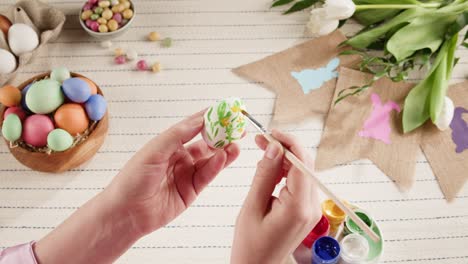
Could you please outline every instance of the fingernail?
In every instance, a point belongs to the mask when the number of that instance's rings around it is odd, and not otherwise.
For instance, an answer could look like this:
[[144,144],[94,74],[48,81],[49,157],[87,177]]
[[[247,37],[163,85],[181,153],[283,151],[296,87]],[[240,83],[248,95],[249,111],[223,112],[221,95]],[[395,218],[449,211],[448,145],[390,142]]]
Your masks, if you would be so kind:
[[279,155],[281,150],[279,146],[277,144],[273,143],[269,143],[269,145],[267,147],[265,154],[265,158],[273,160],[274,159]]

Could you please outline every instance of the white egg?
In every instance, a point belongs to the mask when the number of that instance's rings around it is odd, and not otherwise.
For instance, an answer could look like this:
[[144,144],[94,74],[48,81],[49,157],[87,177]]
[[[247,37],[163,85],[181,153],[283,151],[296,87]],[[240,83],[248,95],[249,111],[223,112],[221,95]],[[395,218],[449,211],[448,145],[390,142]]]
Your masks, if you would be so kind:
[[128,57],[126,58],[130,60],[134,60],[138,59],[138,54],[134,49],[133,51],[132,49],[128,51],[126,55]]
[[17,62],[15,56],[10,52],[4,49],[0,49],[0,74],[7,74],[12,72],[16,69],[17,65]]
[[39,44],[39,38],[37,34],[34,29],[29,26],[25,24],[17,23],[19,24],[13,24],[10,28],[8,32],[8,37],[9,45],[14,54],[18,56],[25,53],[30,52],[37,48]]
[[444,99],[444,103],[440,114],[438,118],[435,123],[439,130],[443,131],[449,128],[454,115],[454,111],[455,109],[453,101],[450,98],[446,96]]

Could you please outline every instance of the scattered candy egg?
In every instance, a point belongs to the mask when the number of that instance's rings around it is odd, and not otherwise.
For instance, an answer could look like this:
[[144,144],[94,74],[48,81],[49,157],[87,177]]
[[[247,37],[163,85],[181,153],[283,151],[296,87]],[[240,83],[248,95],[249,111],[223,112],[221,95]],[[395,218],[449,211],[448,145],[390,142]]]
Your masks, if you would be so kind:
[[111,32],[116,31],[119,27],[118,22],[116,20],[112,19],[108,21],[107,26]]
[[11,114],[13,114],[17,115],[20,119],[22,122],[26,117],[26,113],[21,107],[13,106],[14,107],[9,107],[5,110],[4,114],[4,118],[5,120],[7,116]]
[[125,55],[125,51],[121,48],[116,48],[114,51],[115,56],[118,56]]
[[130,60],[136,60],[138,57],[138,53],[134,50],[129,50],[126,55],[127,59]]
[[50,132],[55,129],[52,120],[48,116],[39,114],[29,116],[24,122],[23,127],[23,136],[22,134],[23,139],[26,143],[36,147],[43,147],[47,145],[47,137]]
[[73,137],[66,131],[62,129],[55,129],[49,133],[47,137],[47,145],[51,150],[59,152],[65,151],[71,147],[73,143]]
[[27,107],[26,100],[26,94],[31,86],[33,85],[31,84],[29,84],[21,90],[21,96],[22,94],[21,103],[22,109],[23,109],[28,112],[31,112],[29,108]]
[[204,127],[202,131],[202,137],[208,145],[214,148],[223,148],[233,142],[241,139],[245,131],[245,119],[240,110],[245,110],[245,106],[239,98],[229,98],[224,100],[223,100],[215,105],[210,107],[206,112],[204,116]]
[[103,24],[102,24],[98,27],[98,31],[102,33],[108,32],[109,30],[108,26]]
[[8,34],[8,31],[9,29],[12,25],[11,21],[5,16],[1,15],[0,16],[0,29],[7,38]]
[[70,133],[73,136],[83,133],[87,129],[89,125],[89,121],[86,112],[80,104],[71,103],[62,105],[54,114],[54,119],[58,127],[63,129]]
[[84,77],[77,77],[80,79],[84,80],[88,85],[91,91],[91,95],[97,94],[97,87],[95,83],[88,79]]
[[78,78],[69,78],[63,82],[62,87],[63,92],[67,98],[74,102],[78,103],[82,103],[86,102],[89,98],[91,94],[91,89],[88,84],[87,82],[82,79]]
[[8,38],[9,46],[13,53],[18,56],[25,53],[33,51],[39,45],[39,41],[38,34],[34,30],[34,29],[29,26],[25,24],[17,23],[19,24],[13,24],[10,28],[8,32]]
[[15,56],[10,52],[4,49],[1,49],[0,47],[0,74],[5,74],[12,73],[17,67],[17,62]]
[[22,133],[22,126],[20,118],[15,114],[9,114],[5,119],[2,126],[2,134],[4,138],[11,142],[14,142],[20,138]]
[[62,83],[66,80],[70,78],[71,78],[71,76],[70,72],[67,68],[63,67],[59,67],[52,70],[50,78],[53,80],[55,80],[60,83]]
[[97,94],[92,96],[91,96],[87,102],[86,101],[85,106],[86,112],[89,118],[90,119],[94,121],[98,121],[102,119],[106,112],[107,107],[107,103],[103,96]]
[[156,73],[160,72],[161,68],[160,64],[161,63],[157,62],[153,64],[152,67],[152,72]]
[[165,38],[161,41],[161,45],[164,47],[171,47],[172,45],[172,38]]
[[133,16],[133,10],[129,9],[125,9],[127,10],[124,10],[122,14],[125,19],[131,19]]
[[0,103],[8,107],[11,107],[19,105],[21,101],[21,94],[20,90],[15,87],[11,85],[7,85],[1,88],[0,89]]
[[[112,47],[112,42],[110,41],[105,41],[101,42],[101,47],[105,48],[109,48]],[[107,24],[107,21],[106,22]]]
[[64,96],[60,87],[60,83],[54,80],[50,79],[45,79],[33,83],[29,89],[26,94],[26,104],[29,109],[33,112],[37,114],[48,114],[56,110],[59,106],[63,104],[64,100]]
[[115,59],[114,60],[116,64],[125,64],[126,62],[126,57],[123,55],[122,55],[115,57]]
[[151,41],[158,41],[160,39],[160,35],[156,32],[150,32],[148,36],[148,39]]
[[137,69],[140,71],[146,71],[148,69],[148,65],[146,61],[145,60],[141,60],[137,62]]

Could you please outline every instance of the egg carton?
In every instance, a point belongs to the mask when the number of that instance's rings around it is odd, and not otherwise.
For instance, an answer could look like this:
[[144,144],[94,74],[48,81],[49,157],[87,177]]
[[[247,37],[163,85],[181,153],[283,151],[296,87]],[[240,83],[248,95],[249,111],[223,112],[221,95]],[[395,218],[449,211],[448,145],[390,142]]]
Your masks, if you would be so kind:
[[[61,32],[66,19],[64,13],[59,10],[48,5],[38,0],[23,0],[9,7],[6,12],[1,14],[8,18],[13,24],[20,23],[26,24],[30,26],[35,30],[39,37],[39,46],[31,52],[25,53],[17,57],[18,66],[14,72],[7,74],[0,74],[0,86],[2,86],[13,79],[20,70],[27,64],[32,61],[35,55],[50,41],[57,39]],[[0,31],[0,48],[5,49],[11,52],[7,41],[4,35]]]

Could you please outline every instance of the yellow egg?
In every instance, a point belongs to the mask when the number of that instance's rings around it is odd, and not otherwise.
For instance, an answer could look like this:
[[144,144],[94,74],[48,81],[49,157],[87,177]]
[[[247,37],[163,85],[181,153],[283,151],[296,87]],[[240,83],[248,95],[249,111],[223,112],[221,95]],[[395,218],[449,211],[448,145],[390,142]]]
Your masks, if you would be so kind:
[[125,19],[131,19],[133,16],[133,11],[131,9],[128,9],[124,10],[122,14]]
[[112,19],[110,20],[109,20],[107,25],[108,29],[112,32],[112,31],[116,31],[119,27],[118,22],[116,20]]
[[103,25],[100,25],[98,29],[100,31],[98,32],[105,33],[109,31],[109,30],[107,26],[108,25],[101,24]]
[[122,4],[125,8],[125,9],[129,9],[131,7],[131,3],[128,1],[123,1]]
[[156,32],[150,32],[148,36],[148,39],[151,41],[156,41],[160,39],[160,35]]
[[113,16],[113,12],[109,9],[105,9],[102,14],[102,16],[101,14],[102,18],[107,19],[105,20],[110,20]]
[[105,8],[110,6],[111,3],[109,2],[111,1],[105,0],[101,1],[100,1],[98,5],[99,5],[99,7]]
[[91,10],[85,10],[87,11],[83,11],[81,14],[81,18],[82,20],[86,20],[90,18],[93,13]]
[[119,56],[125,55],[125,51],[121,48],[116,48],[114,51],[114,53],[116,57]]
[[97,22],[102,25],[103,24],[107,24],[108,21],[104,18],[102,18],[102,17],[98,19]]
[[84,109],[80,104],[72,103],[67,103],[58,108],[54,115],[54,120],[57,126],[58,127],[63,129],[70,133],[73,136],[83,133],[87,129],[89,125],[89,121],[86,113]]

